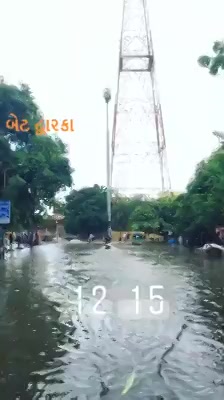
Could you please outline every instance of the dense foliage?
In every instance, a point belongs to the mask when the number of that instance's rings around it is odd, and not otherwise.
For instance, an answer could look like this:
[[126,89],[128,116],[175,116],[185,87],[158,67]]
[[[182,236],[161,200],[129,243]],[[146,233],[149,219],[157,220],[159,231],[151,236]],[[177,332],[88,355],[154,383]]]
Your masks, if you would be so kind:
[[[146,201],[135,198],[129,198],[114,196],[112,200],[112,229],[116,231],[137,230],[148,232],[164,232],[173,228],[174,224],[174,216],[175,212],[174,205],[174,197],[168,198],[162,198],[158,200],[150,200]],[[66,198],[65,215],[65,228],[71,233],[77,234],[78,233],[83,234],[104,232],[107,228],[106,192],[106,189],[95,184],[94,187],[85,188],[78,191],[74,191]]]
[[66,230],[70,233],[76,234],[78,233],[83,235],[92,233],[90,232],[99,233],[105,231],[107,227],[106,204],[106,192],[105,188],[95,185],[89,188],[84,188],[78,191],[74,190],[68,195],[66,199],[67,201],[65,211],[65,226]]
[[187,186],[187,191],[179,200],[176,217],[178,230],[184,232],[192,238],[195,238],[197,241],[216,240],[215,231],[216,226],[224,226],[224,158],[224,149],[221,147],[218,151],[214,152],[208,160],[200,163],[196,170],[195,176],[191,183]]
[[[195,175],[187,187],[186,192],[178,196],[172,195],[159,198],[156,200],[145,200],[125,198],[114,196],[112,203],[112,228],[116,231],[126,231],[130,230],[141,231],[148,233],[160,233],[164,235],[171,231],[177,236],[181,234],[188,239],[190,243],[199,245],[209,240],[218,241],[215,232],[215,227],[224,225],[224,149],[220,148],[219,150],[212,154],[209,159],[201,162],[196,169]],[[106,214],[106,193],[104,188],[95,185],[93,188],[86,188],[79,191],[74,191],[67,197],[66,212],[66,229],[71,233],[75,233],[87,234],[91,232],[104,232],[106,228],[107,215]]]
[[[51,206],[54,201],[55,195],[59,190],[64,189],[72,185],[71,173],[72,171],[69,164],[66,147],[58,137],[44,136],[35,136],[35,124],[42,118],[42,114],[35,102],[31,92],[28,86],[23,84],[19,87],[8,85],[3,82],[0,85],[0,199],[7,199],[11,200],[12,208],[12,224],[16,227],[26,227],[38,222],[43,214],[46,210],[46,206]],[[10,117],[11,112],[17,116],[19,121],[26,120],[29,122],[30,132],[17,132],[6,127],[6,122]]]
[[214,56],[210,56],[204,55],[199,57],[198,62],[200,66],[207,68],[212,75],[217,75],[217,74],[221,68],[222,71],[224,68],[224,42],[222,41],[215,41],[213,47]]

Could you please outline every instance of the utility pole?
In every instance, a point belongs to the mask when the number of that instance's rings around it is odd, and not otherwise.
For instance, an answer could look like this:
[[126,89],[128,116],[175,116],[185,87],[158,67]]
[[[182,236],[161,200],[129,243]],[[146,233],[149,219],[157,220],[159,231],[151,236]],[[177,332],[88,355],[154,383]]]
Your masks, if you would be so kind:
[[107,209],[108,227],[107,232],[111,240],[112,235],[111,228],[111,179],[111,174],[110,153],[110,141],[109,120],[109,103],[111,99],[111,93],[110,89],[106,88],[107,89],[104,89],[103,95],[106,105],[106,167],[107,175],[106,173],[107,179],[106,177],[107,191]]
[[7,171],[11,169],[9,168],[5,168],[3,171],[3,188],[5,189],[7,185]]
[[6,187],[6,171],[8,170],[4,170],[3,173],[4,180],[3,185],[4,190]]

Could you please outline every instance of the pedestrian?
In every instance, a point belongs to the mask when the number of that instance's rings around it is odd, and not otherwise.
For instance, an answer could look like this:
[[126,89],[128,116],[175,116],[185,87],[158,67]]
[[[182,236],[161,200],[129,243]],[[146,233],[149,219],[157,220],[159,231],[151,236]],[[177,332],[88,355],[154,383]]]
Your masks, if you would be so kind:
[[88,239],[88,241],[89,243],[93,241],[94,240],[94,236],[91,232]]
[[111,238],[108,234],[105,236],[104,243],[105,241],[105,245],[109,244],[111,242]]
[[40,236],[38,231],[37,229],[35,233],[35,237],[34,241],[35,245],[39,245],[40,243]]
[[178,237],[178,241],[179,245],[181,245],[182,247],[183,243],[183,237],[181,235]]
[[17,249],[21,249],[22,238],[20,233],[18,233],[16,238],[17,244]]
[[9,239],[10,249],[12,252],[13,240],[13,232],[10,232],[9,235]]

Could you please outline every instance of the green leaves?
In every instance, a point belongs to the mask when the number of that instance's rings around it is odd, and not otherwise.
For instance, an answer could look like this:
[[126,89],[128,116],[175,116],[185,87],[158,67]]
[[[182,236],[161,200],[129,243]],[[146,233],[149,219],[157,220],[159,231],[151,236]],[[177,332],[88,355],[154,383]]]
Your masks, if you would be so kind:
[[[14,224],[21,224],[24,226],[31,224],[47,205],[51,204],[57,192],[71,186],[72,182],[71,176],[72,172],[67,155],[67,149],[63,142],[58,138],[53,138],[49,136],[36,136],[34,133],[34,124],[41,118],[42,114],[35,102],[31,91],[28,85],[22,84],[20,88],[0,82],[0,197],[11,200],[12,204],[12,216]],[[14,113],[20,120],[27,119],[31,128],[31,132],[16,132],[9,131],[6,127],[6,122],[10,113]]]
[[130,220],[132,229],[136,231],[136,230],[143,231],[147,233],[156,233],[165,232],[169,230],[173,230],[176,210],[174,201],[175,197],[164,197],[157,200],[142,201],[140,206],[136,207],[131,215]]
[[212,48],[215,53],[218,54],[224,54],[224,42],[222,41],[215,41],[213,45],[213,48]]
[[[18,87],[13,85],[9,85],[4,82],[0,84],[0,134],[8,138],[18,146],[28,142],[31,136],[35,134],[34,125],[42,118],[42,114],[39,109],[35,102],[31,91],[28,85],[22,84]],[[15,114],[20,122],[24,119],[28,121],[30,128],[30,132],[16,132],[15,130],[11,130],[6,127],[6,123],[11,113]]]
[[205,55],[203,56],[202,56],[198,58],[198,62],[200,66],[208,68],[211,62],[211,57]]
[[[221,148],[212,154],[209,159],[201,161],[196,169],[194,177],[187,187],[186,193],[176,196],[168,196],[160,198],[156,200],[147,200],[120,198],[118,195],[113,198],[112,211],[112,222],[113,230],[120,231],[126,231],[130,229],[137,231],[143,231],[149,233],[163,233],[171,231],[177,234],[187,234],[188,236],[200,235],[200,232],[213,233],[216,226],[224,224],[224,150]],[[80,233],[101,232],[105,230],[107,218],[106,213],[106,192],[104,188],[95,185],[93,188],[86,188],[79,191],[74,191],[68,196],[66,206],[67,226],[70,233]]]
[[84,188],[78,191],[73,191],[68,195],[66,199],[65,214],[65,227],[69,233],[77,234],[77,233],[86,235],[92,233],[98,233],[106,231],[107,227],[107,220],[106,197],[106,193],[105,188],[95,185],[92,187]]
[[208,68],[211,75],[216,75],[219,71],[219,69],[224,69],[224,42],[222,41],[215,41],[213,47],[213,51],[216,55],[212,57],[205,55],[199,57],[198,60],[199,65],[202,67]]
[[129,230],[131,222],[130,223],[130,218],[132,213],[135,209],[136,207],[142,203],[140,199],[134,199],[124,198],[117,196],[117,197],[113,199],[112,210],[112,229],[118,231],[124,231]]
[[212,154],[210,158],[199,165],[196,171],[194,178],[187,188],[187,193],[179,199],[179,203],[177,205],[177,218],[179,230],[183,232],[186,231],[192,233],[192,234],[199,229],[209,232],[214,232],[216,226],[224,224],[224,152],[222,148]]
[[[173,229],[176,210],[175,201],[176,197],[166,197],[156,200],[142,200],[139,198],[126,198],[115,195],[112,201],[112,229],[115,231],[126,231],[131,230],[157,233],[164,232]],[[66,198],[67,202],[65,208],[65,213],[66,217],[65,221],[66,227],[69,233],[79,234],[87,234],[91,232],[100,233],[104,232],[107,227],[106,193],[106,189],[95,185],[94,187],[82,189],[78,191],[74,191]]]

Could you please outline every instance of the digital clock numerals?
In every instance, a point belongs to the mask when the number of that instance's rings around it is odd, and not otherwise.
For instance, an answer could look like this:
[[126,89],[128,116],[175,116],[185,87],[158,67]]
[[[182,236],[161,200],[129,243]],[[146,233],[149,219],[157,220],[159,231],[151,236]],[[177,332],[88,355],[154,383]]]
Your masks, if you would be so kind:
[[[149,299],[140,300],[140,290],[138,285],[132,291],[135,295],[135,300],[131,299],[119,300],[119,298],[116,299],[116,304],[118,313],[124,313],[128,315],[127,306],[132,315],[139,315],[140,313],[145,315],[150,313],[155,316],[158,316],[162,314],[164,310],[164,300],[162,296],[154,291],[162,290],[165,288],[160,285],[155,285],[153,286],[149,286]],[[95,304],[92,308],[92,313],[100,315],[105,315],[107,312],[102,310],[102,304],[106,297],[107,290],[104,286],[98,285],[93,287],[92,292],[92,296],[97,297],[100,295]],[[82,286],[78,286],[78,288],[74,290],[77,294],[78,312],[79,316],[82,314],[83,306],[83,291]],[[114,303],[110,302],[110,306],[116,305]],[[112,311],[113,306],[110,307]],[[141,310],[139,309],[141,304]]]
[[[97,292],[101,292],[102,294],[100,298],[93,307],[93,313],[102,315],[106,313],[105,311],[99,310],[98,309],[102,302],[106,297],[106,288],[103,286],[98,285],[98,286],[93,287],[92,291],[92,295],[95,297],[97,293]],[[74,290],[77,293],[78,297],[78,312],[81,316],[82,312],[82,286],[78,286],[78,288]]]
[[[159,300],[159,309],[155,309],[152,304],[149,306],[149,310],[151,314],[155,315],[159,315],[163,313],[164,309],[164,300],[162,296],[154,293],[154,290],[163,290],[164,288],[163,286],[159,285],[149,286],[149,298],[151,303],[156,301],[158,302]],[[137,315],[139,314],[140,310],[140,293],[139,286],[137,286],[131,291],[135,293],[135,310]]]
[[97,302],[93,308],[93,312],[96,314],[100,314],[102,315],[106,313],[105,311],[101,311],[97,310],[97,307],[100,306],[101,302],[105,299],[106,295],[106,288],[103,286],[95,286],[92,291],[93,296],[96,296],[97,291],[102,291],[102,295],[100,299]]

